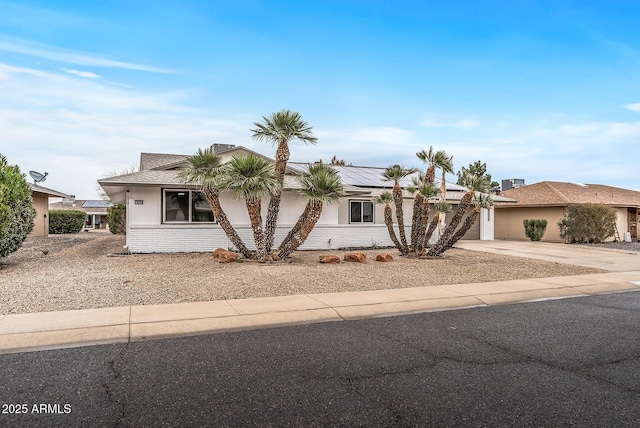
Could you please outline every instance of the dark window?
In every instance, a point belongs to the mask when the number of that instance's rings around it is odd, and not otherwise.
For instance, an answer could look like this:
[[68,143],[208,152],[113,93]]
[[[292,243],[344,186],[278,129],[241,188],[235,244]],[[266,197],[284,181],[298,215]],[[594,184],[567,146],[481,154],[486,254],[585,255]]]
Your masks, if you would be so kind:
[[369,201],[350,201],[350,223],[374,223],[373,208],[373,203]]
[[214,222],[214,217],[203,192],[186,190],[164,190],[164,222]]

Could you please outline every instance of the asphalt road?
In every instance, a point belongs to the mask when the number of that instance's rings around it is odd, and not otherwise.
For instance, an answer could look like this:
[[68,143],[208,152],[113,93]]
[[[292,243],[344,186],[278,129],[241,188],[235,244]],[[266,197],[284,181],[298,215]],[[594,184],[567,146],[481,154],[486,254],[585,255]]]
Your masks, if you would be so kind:
[[339,322],[145,342],[16,354],[1,355],[0,426],[106,426],[110,427],[177,426],[367,426],[561,426],[640,427],[640,291],[619,294],[345,322]]

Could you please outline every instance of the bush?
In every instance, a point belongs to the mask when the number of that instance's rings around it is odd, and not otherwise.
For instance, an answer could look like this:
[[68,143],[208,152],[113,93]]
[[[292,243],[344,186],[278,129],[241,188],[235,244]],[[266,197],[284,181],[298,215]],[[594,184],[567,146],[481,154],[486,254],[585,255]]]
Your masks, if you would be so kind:
[[114,234],[126,234],[126,204],[116,204],[108,208],[107,215],[107,222],[108,222],[110,231]]
[[36,212],[33,205],[31,188],[26,181],[18,166],[9,166],[5,157],[0,154],[0,257],[4,257],[14,252],[22,245],[28,234],[32,231],[34,226],[33,219],[35,218]]
[[547,219],[526,219],[523,221],[525,230],[525,235],[530,238],[531,241],[540,241],[545,233],[547,224]]
[[583,204],[568,207],[564,219],[559,222],[560,236],[567,241],[573,243],[599,243],[614,235],[617,215],[615,208],[598,204]]
[[71,234],[80,232],[84,227],[86,220],[86,213],[78,210],[50,210],[49,215],[49,234]]

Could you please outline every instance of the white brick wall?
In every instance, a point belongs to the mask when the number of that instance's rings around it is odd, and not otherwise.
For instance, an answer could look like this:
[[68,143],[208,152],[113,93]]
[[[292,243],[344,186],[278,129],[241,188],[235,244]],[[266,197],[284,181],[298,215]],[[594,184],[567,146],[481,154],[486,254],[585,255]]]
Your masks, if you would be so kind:
[[[219,247],[227,248],[232,245],[219,225],[137,225],[130,228],[127,240],[130,251],[137,253],[172,252],[209,252]],[[378,246],[393,246],[385,225],[316,225],[306,241],[300,248],[306,250],[331,249],[350,247],[369,247],[374,244]],[[254,244],[251,229],[248,225],[235,228],[249,249],[252,249]],[[278,227],[275,240],[277,246],[289,231],[291,226]],[[410,237],[410,227],[406,227],[407,237]]]

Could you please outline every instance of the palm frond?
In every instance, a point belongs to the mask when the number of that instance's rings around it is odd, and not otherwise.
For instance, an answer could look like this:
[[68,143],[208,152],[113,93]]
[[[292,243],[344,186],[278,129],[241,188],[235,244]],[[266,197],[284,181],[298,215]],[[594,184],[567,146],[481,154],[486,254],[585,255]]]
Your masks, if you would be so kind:
[[388,191],[384,191],[374,199],[374,203],[379,204],[389,204],[393,202],[393,197],[392,193]]
[[231,190],[236,198],[244,198],[250,201],[254,201],[274,191],[279,185],[271,163],[266,159],[250,154],[249,155],[235,156],[225,165],[225,173],[221,179],[219,185],[222,190]]
[[262,116],[262,123],[254,122],[254,128],[250,130],[254,139],[258,141],[265,141],[274,144],[287,143],[295,139],[311,144],[316,144],[317,138],[313,136],[312,131],[313,127],[303,120],[299,113],[286,109],[280,111],[267,116]]

